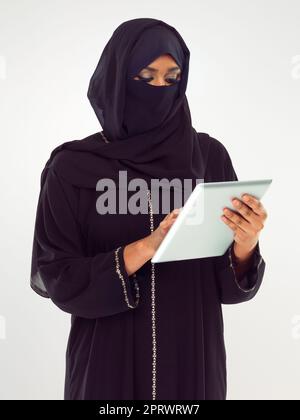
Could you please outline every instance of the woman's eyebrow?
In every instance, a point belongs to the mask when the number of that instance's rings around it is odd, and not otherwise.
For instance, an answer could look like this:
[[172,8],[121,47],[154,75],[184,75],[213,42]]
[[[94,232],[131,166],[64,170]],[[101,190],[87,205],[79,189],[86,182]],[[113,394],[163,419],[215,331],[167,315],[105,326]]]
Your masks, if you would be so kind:
[[[156,72],[159,70],[148,66],[143,69],[145,69],[155,72]],[[180,70],[180,67],[176,66],[177,67],[172,67],[168,69],[168,71],[179,70]]]

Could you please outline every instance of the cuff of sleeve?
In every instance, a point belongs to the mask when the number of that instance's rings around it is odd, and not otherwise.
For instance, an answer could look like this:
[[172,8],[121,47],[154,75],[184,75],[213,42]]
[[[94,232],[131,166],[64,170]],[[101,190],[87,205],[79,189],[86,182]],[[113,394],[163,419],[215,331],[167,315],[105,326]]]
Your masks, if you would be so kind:
[[229,263],[230,266],[233,271],[234,275],[234,279],[239,289],[244,292],[250,292],[256,289],[257,283],[258,273],[258,269],[263,260],[262,256],[260,252],[260,246],[258,241],[251,257],[251,265],[245,273],[241,279],[237,279],[235,268],[236,264],[233,259],[232,254],[234,241],[230,246],[224,254]]
[[245,302],[250,300],[255,296],[259,289],[262,282],[265,269],[265,263],[260,253],[259,243],[255,248],[251,265],[242,278],[238,279],[235,271],[231,253],[233,242],[223,255],[216,257],[214,261],[215,265],[217,283],[219,287],[221,304],[235,304]]
[[120,283],[122,287],[123,292],[124,300],[128,308],[136,308],[138,305],[140,296],[139,292],[139,288],[135,272],[133,275],[129,276],[125,268],[124,251],[125,246],[121,246],[114,250],[115,264],[115,268],[117,279]]

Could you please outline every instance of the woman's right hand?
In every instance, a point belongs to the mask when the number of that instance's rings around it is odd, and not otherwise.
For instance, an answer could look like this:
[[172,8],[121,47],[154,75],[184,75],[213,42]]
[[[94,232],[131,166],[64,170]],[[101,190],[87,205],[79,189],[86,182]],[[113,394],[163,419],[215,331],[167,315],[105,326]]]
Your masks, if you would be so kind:
[[149,250],[150,254],[150,258],[148,259],[151,259],[153,255],[154,255],[160,244],[168,232],[175,221],[177,217],[181,210],[177,208],[165,216],[165,218],[161,221],[159,225],[150,235],[145,238],[144,237],[144,241],[146,246]]

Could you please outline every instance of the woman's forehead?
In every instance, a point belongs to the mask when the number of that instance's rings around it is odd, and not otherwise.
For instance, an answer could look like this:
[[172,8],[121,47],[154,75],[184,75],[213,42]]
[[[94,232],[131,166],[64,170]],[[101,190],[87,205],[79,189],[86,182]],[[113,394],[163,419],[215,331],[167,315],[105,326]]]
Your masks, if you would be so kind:
[[168,71],[169,70],[172,70],[177,68],[180,67],[174,57],[169,53],[163,53],[154,59],[144,67],[152,67],[150,66],[156,67],[160,66],[159,67],[163,66],[165,67],[169,67]]
[[177,36],[168,29],[158,26],[145,30],[140,36],[131,52],[128,69],[129,76],[135,75],[142,69],[148,66],[152,63],[157,60],[159,66],[167,66],[166,62],[169,62],[169,67],[176,65],[181,68],[183,67],[185,58],[182,46]]

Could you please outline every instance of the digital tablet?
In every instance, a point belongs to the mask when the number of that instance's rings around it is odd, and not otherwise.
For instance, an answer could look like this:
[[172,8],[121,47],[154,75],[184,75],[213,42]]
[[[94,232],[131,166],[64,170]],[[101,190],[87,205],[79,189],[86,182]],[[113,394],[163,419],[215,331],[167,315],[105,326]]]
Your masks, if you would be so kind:
[[153,256],[151,262],[156,263],[210,257],[223,255],[234,239],[234,233],[230,227],[220,219],[224,208],[227,207],[237,213],[230,199],[236,197],[240,199],[245,192],[254,196],[260,200],[270,186],[272,179],[261,179],[256,180],[198,183],[182,207],[176,219]]

